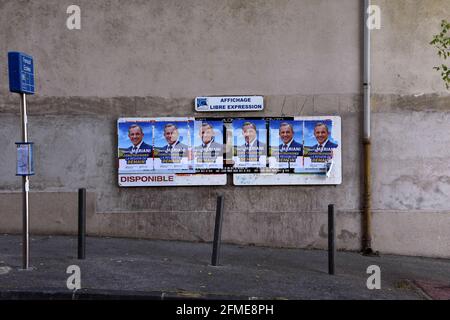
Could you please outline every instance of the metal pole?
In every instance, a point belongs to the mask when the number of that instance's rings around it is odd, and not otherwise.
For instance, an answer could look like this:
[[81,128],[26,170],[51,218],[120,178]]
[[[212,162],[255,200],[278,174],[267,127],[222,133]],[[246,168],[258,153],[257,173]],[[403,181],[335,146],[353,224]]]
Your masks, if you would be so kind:
[[[29,236],[29,199],[28,195],[29,189],[29,176],[22,176],[23,205],[22,203],[23,211],[23,224],[22,247],[22,266],[25,271],[29,268],[29,243],[30,245]],[[27,96],[23,93],[20,94],[21,100],[21,109],[22,131],[22,142],[28,142],[27,125],[26,97]]]
[[81,187],[78,191],[78,259],[85,259],[85,248],[86,228],[86,189]]
[[218,196],[217,201],[216,213],[215,222],[214,236],[213,247],[212,258],[211,263],[213,266],[217,266],[219,262],[220,249],[221,235],[222,224],[223,216],[224,198],[223,196]]
[[328,266],[330,276],[335,274],[335,250],[336,252],[335,243],[335,225],[334,206],[333,204],[329,204],[328,209]]

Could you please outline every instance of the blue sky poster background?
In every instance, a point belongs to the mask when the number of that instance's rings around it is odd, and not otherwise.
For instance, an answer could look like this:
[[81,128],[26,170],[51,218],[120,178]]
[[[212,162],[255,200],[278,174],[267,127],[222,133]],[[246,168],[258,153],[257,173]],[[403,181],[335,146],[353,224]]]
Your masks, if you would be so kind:
[[305,124],[304,139],[305,139],[304,144],[306,146],[311,147],[317,144],[317,141],[314,135],[314,128],[317,123],[323,123],[327,125],[329,133],[328,139],[334,143],[338,144],[339,146],[340,142],[333,138],[333,129],[332,120],[304,120]]
[[267,135],[266,120],[241,119],[237,120],[233,120],[233,142],[234,146],[238,146],[243,145],[245,144],[245,140],[243,135],[242,134],[242,125],[246,122],[251,122],[256,125],[257,133],[257,139],[261,142],[265,144],[267,144]]
[[218,143],[223,144],[223,121],[210,121],[204,120],[206,121],[195,121],[194,130],[193,132],[194,136],[194,146],[199,146],[203,143],[199,134],[199,131],[201,127],[204,122],[209,124],[212,125],[215,133],[215,142]]
[[270,147],[273,148],[278,148],[280,144],[282,144],[283,143],[279,135],[279,128],[281,123],[288,123],[292,125],[294,129],[294,140],[299,143],[302,143],[303,128],[302,125],[303,121],[297,120],[271,120],[269,124],[270,132],[269,131]]
[[143,130],[144,135],[143,140],[143,141],[149,145],[153,144],[152,143],[152,124],[149,122],[144,122],[135,121],[131,122],[119,122],[118,125],[118,144],[119,148],[127,148],[131,146],[132,146],[132,144],[128,136],[128,130],[131,125],[136,124],[140,126]]
[[195,134],[193,121],[189,121],[191,142],[189,141],[188,134],[188,121],[157,121],[155,124],[155,148],[161,148],[166,146],[167,142],[164,136],[164,128],[166,124],[171,123],[176,125],[178,129],[179,135],[178,140],[182,143],[189,146],[193,144],[192,143],[193,135]]

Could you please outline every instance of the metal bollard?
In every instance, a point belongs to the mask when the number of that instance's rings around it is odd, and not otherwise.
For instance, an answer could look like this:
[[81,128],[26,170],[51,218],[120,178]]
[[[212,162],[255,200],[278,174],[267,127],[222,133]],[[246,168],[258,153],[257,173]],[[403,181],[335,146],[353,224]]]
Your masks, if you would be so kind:
[[211,263],[213,266],[217,266],[219,263],[220,248],[221,238],[221,233],[223,216],[224,198],[223,196],[218,196],[217,201],[215,224],[214,234],[213,247]]
[[330,276],[335,274],[335,254],[336,250],[335,245],[335,221],[334,208],[334,204],[329,204],[328,209],[328,266]]
[[78,259],[85,259],[85,249],[86,227],[86,188],[82,188],[78,190]]

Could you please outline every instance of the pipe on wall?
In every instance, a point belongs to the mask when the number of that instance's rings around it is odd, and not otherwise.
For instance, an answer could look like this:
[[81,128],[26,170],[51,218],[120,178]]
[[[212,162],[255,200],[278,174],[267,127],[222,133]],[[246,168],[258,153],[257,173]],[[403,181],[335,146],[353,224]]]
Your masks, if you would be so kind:
[[371,201],[371,129],[371,74],[370,70],[371,62],[371,32],[369,24],[368,26],[369,16],[369,8],[371,5],[371,0],[364,0],[364,19],[363,23],[364,33],[364,50],[363,85],[364,116],[363,123],[363,148],[364,168],[363,172],[364,176],[363,215],[362,249],[363,254],[372,254],[372,224]]

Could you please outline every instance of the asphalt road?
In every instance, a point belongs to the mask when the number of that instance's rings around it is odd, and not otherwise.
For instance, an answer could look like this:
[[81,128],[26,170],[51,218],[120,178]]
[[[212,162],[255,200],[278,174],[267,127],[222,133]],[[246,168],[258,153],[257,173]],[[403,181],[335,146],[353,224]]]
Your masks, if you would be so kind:
[[[221,249],[220,266],[210,266],[212,243],[200,243],[113,238],[87,238],[86,260],[76,260],[77,246],[76,237],[56,236],[33,236],[31,242],[31,270],[21,271],[21,237],[17,235],[0,235],[0,299],[31,298],[55,298],[69,299],[75,295],[67,287],[67,278],[73,274],[66,273],[68,266],[79,265],[81,290],[77,293],[80,298],[82,293],[93,298],[168,299],[172,298],[219,299],[374,299],[412,300],[445,297],[445,295],[430,295],[416,283],[431,284],[440,288],[445,288],[450,285],[450,260],[384,255],[377,257],[367,257],[354,252],[336,252],[336,276],[328,275],[327,251],[316,250],[284,249],[248,246],[223,245]],[[369,276],[366,269],[373,264],[380,268],[381,289],[368,289],[366,284]]]

